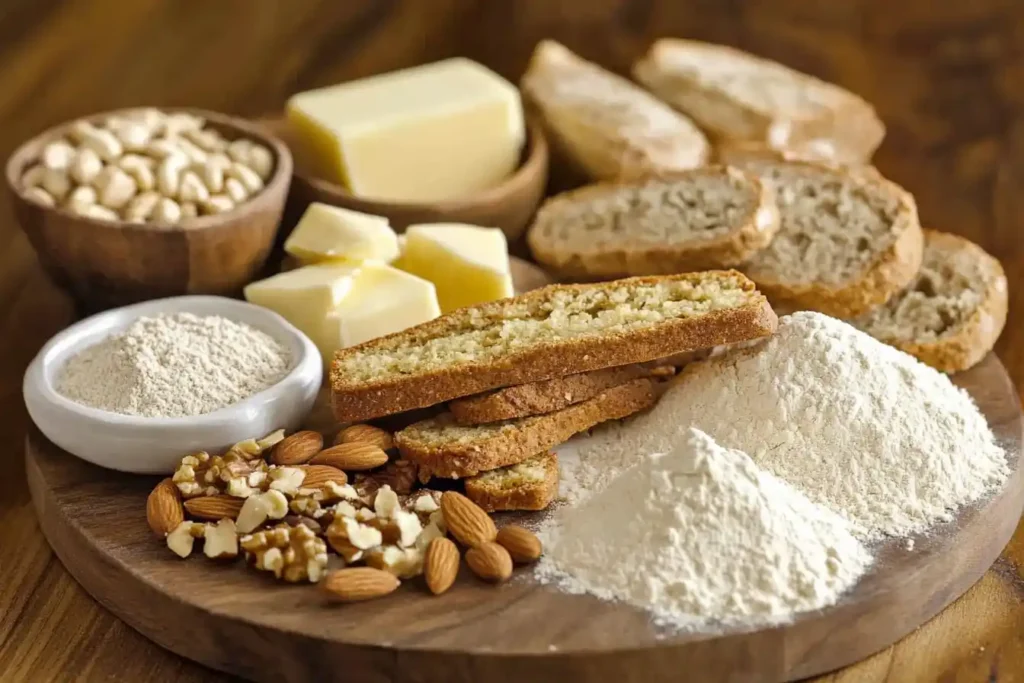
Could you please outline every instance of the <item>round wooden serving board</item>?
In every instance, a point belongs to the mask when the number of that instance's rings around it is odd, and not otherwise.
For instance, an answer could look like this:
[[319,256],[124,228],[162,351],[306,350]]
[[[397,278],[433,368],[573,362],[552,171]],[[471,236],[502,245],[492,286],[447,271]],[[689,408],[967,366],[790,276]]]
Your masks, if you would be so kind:
[[692,680],[777,681],[797,679],[842,667],[888,646],[939,612],[978,580],[1008,542],[1024,505],[1024,476],[1020,467],[1022,419],[1017,396],[1002,365],[992,354],[977,367],[954,378],[971,393],[1005,447],[1013,473],[1002,489],[978,505],[962,510],[956,520],[915,538],[912,551],[902,539],[874,548],[877,560],[871,571],[835,607],[799,616],[792,624],[770,628],[682,634],[657,629],[640,610],[583,596],[569,595],[531,581],[527,569],[509,584],[493,588],[474,579],[464,567],[454,588],[441,597],[431,597],[419,580],[407,582],[395,594],[376,601],[349,605],[329,604],[315,587],[282,585],[237,563],[218,564],[200,556],[183,561],[173,556],[151,533],[145,521],[145,499],[156,480],[99,469],[60,450],[35,431],[28,435],[26,455],[29,485],[43,531],[64,565],[91,595],[134,628],[163,647],[214,668],[258,681],[372,681],[445,682],[598,681],[612,683]]

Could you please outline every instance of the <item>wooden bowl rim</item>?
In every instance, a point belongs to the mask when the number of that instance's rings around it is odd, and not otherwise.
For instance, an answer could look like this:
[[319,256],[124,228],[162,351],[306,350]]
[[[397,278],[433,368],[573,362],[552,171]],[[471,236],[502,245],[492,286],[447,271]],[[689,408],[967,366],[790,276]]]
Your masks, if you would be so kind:
[[[139,105],[100,112],[62,122],[47,129],[19,145],[8,159],[6,166],[6,181],[10,192],[21,201],[28,203],[45,213],[54,213],[82,223],[129,232],[148,233],[184,233],[213,229],[230,224],[249,214],[264,210],[275,203],[284,204],[293,172],[293,159],[286,143],[263,126],[256,125],[246,118],[209,110],[187,107],[153,107]],[[135,223],[122,220],[103,220],[75,213],[59,206],[50,207],[27,199],[21,187],[20,172],[38,158],[44,144],[58,137],[63,137],[73,124],[83,120],[94,123],[109,117],[152,107],[164,113],[188,113],[202,117],[217,127],[223,128],[268,146],[275,154],[275,170],[258,194],[227,212],[193,218],[183,224]]]
[[[347,204],[359,203],[366,207],[394,207],[410,212],[455,213],[465,211],[476,206],[504,201],[524,191],[538,174],[543,172],[548,163],[549,152],[548,144],[541,125],[533,116],[525,115],[526,129],[525,158],[513,173],[498,184],[468,196],[432,202],[401,202],[360,196],[352,193],[339,184],[319,177],[306,174],[297,165],[294,172],[295,177],[313,189]],[[266,123],[288,126],[287,115],[280,115],[261,118],[257,120]],[[379,213],[387,213],[387,208],[381,208]]]

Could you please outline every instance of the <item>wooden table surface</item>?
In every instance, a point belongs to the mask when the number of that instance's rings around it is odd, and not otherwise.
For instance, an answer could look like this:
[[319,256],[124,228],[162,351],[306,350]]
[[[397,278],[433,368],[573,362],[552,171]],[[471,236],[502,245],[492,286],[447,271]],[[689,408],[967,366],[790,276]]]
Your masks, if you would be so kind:
[[[133,104],[192,105],[248,115],[279,109],[289,92],[457,54],[471,56],[515,79],[537,39],[553,36],[589,57],[621,70],[657,35],[680,35],[736,44],[846,85],[875,103],[890,131],[876,161],[883,172],[915,193],[924,224],[970,236],[1002,259],[1011,283],[1010,318],[997,350],[1020,391],[1024,388],[1024,243],[1024,5],[1006,0],[934,3],[928,0],[833,0],[825,4],[791,0],[560,0],[500,2],[489,0],[164,0],[5,0],[0,16],[0,151],[5,159],[19,141],[53,123],[90,112]],[[42,275],[31,249],[13,221],[6,197],[0,210],[0,436],[7,445],[0,482],[0,681],[219,681],[227,678],[155,647],[97,605],[66,573],[40,534],[26,488],[21,446],[28,422],[20,394],[23,369],[44,341],[74,318],[72,303]],[[1013,541],[983,580],[943,613],[894,646],[822,681],[1024,681],[1024,528],[1020,527]]]

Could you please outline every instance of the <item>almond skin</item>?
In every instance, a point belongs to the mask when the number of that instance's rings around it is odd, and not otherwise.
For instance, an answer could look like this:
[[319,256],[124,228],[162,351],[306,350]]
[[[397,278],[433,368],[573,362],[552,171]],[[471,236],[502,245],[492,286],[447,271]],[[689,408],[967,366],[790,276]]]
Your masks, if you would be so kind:
[[362,442],[352,442],[336,445],[321,451],[310,460],[310,464],[319,465],[328,465],[346,471],[366,471],[382,466],[388,462],[388,456],[386,452],[377,446]]
[[497,532],[496,542],[507,550],[513,561],[517,563],[529,563],[538,560],[542,553],[542,544],[535,534],[518,525],[506,525]]
[[340,431],[337,435],[334,441],[334,445],[340,445],[344,443],[352,443],[357,442],[370,444],[386,451],[394,448],[394,442],[391,434],[381,428],[365,424],[354,424]]
[[297,467],[305,472],[305,477],[300,488],[318,488],[323,486],[329,481],[333,481],[340,485],[346,484],[348,480],[346,474],[337,468],[325,465],[301,465]]
[[149,526],[158,537],[164,538],[180,524],[184,521],[184,511],[179,491],[171,479],[167,478],[163,480],[152,490],[147,499],[146,513]]
[[510,578],[513,570],[512,560],[507,550],[503,547],[494,542],[487,542],[477,547],[469,549],[466,554],[466,561],[471,570],[481,579],[492,582],[502,582]]
[[357,567],[337,570],[327,575],[322,584],[325,591],[334,599],[341,602],[354,602],[374,599],[389,594],[398,588],[401,582],[398,578],[389,572],[369,567]]
[[287,466],[299,465],[307,462],[323,449],[323,438],[320,433],[314,431],[306,430],[297,432],[287,437],[275,446],[270,458],[271,462],[278,465]]
[[450,533],[463,545],[470,548],[476,547],[482,544],[494,541],[497,535],[497,529],[491,517],[480,507],[462,494],[452,491],[447,491],[441,497],[441,509],[445,523]]
[[424,558],[424,572],[426,584],[433,595],[439,595],[447,591],[454,582],[458,574],[460,559],[459,552],[455,544],[447,538],[439,537],[432,540],[428,546]]
[[210,496],[203,496],[190,499],[184,503],[184,507],[190,516],[205,521],[218,521],[226,517],[235,520],[244,503],[244,499],[222,494]]

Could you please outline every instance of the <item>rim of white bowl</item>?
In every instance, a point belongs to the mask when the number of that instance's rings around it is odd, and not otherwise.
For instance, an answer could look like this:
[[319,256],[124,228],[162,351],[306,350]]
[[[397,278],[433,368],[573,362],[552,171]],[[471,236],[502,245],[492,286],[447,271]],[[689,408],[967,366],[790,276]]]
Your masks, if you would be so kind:
[[[241,300],[212,295],[185,295],[151,300],[104,311],[80,320],[54,335],[39,351],[28,366],[23,381],[23,396],[33,390],[54,406],[83,418],[126,428],[181,427],[194,427],[213,426],[224,421],[227,416],[267,399],[267,394],[287,383],[292,383],[312,370],[322,374],[322,359],[318,349],[304,333],[274,311]],[[279,341],[300,351],[298,357],[294,358],[291,370],[274,384],[238,402],[199,415],[178,417],[147,417],[130,415],[99,409],[76,402],[58,392],[45,371],[45,359],[59,347],[67,345],[53,361],[58,369],[74,353],[88,347],[73,342],[75,337],[81,335],[84,328],[96,325],[96,321],[132,313],[123,327],[112,323],[102,326],[105,336],[125,328],[140,317],[169,312],[189,312],[198,315],[221,315],[236,322],[249,323],[230,314],[232,310],[245,310],[264,318],[268,328],[277,328],[277,334],[263,330]],[[206,306],[219,309],[199,312],[190,309],[188,305]]]

